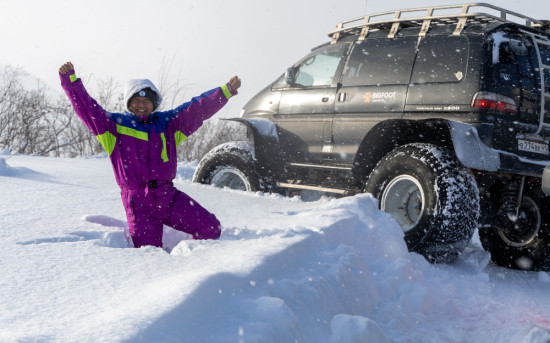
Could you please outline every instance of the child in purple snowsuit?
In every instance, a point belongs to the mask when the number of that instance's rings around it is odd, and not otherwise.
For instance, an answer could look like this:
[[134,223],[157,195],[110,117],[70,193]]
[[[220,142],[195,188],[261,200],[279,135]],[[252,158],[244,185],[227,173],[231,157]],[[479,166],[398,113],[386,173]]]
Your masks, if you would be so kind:
[[176,149],[185,139],[199,128],[205,120],[212,116],[225,105],[231,96],[236,95],[241,83],[240,79],[235,76],[225,85],[211,90],[174,109],[166,111],[157,111],[162,101],[162,96],[154,85],[148,79],[130,80],[126,93],[126,110],[124,114],[107,112],[89,95],[80,79],[76,77],[72,63],[68,62],[59,69],[61,84],[70,100],[77,115],[98,139],[110,157],[116,180],[121,190],[122,201],[126,211],[130,233],[135,247],[150,245],[162,248],[163,225],[191,234],[194,239],[217,239],[221,233],[221,226],[217,218],[184,193],[175,188],[172,182],[176,175],[177,163]]

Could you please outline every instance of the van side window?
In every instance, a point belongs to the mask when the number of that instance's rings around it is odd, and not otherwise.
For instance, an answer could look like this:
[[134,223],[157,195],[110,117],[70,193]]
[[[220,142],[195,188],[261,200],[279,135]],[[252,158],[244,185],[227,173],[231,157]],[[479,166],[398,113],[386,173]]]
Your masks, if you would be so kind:
[[408,84],[410,79],[410,71],[414,62],[415,50],[417,39],[416,37],[400,37],[389,39],[368,39],[361,43],[355,46],[345,67],[344,74],[342,81],[343,85],[349,86],[388,84]]
[[321,86],[330,86],[333,82],[334,78],[342,57],[348,45],[342,45],[335,49],[331,47],[320,52],[306,57],[299,65],[296,72],[295,84],[302,87]]
[[427,35],[420,43],[411,83],[415,84],[460,82],[466,76],[469,51],[469,45],[466,37],[462,36],[431,36]]

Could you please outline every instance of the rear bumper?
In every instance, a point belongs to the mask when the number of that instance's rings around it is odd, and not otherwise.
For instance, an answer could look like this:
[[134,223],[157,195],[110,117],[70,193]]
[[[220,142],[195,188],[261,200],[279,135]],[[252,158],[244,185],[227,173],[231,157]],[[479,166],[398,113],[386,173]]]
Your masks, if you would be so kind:
[[504,173],[508,173],[517,174],[534,177],[542,177],[544,169],[546,165],[550,164],[550,161],[539,161],[524,159],[519,157],[515,155],[500,153],[501,164],[498,172]]

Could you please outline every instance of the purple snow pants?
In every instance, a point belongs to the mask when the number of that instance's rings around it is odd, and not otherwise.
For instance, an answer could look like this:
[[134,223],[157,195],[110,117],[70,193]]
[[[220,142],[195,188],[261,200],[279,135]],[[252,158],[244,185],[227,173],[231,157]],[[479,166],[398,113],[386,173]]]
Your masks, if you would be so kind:
[[146,186],[137,190],[121,189],[122,201],[126,211],[130,234],[136,248],[147,245],[162,247],[163,224],[178,230],[191,234],[194,239],[217,239],[221,233],[221,225],[217,218],[186,194],[175,188],[172,182],[165,182],[154,187]]

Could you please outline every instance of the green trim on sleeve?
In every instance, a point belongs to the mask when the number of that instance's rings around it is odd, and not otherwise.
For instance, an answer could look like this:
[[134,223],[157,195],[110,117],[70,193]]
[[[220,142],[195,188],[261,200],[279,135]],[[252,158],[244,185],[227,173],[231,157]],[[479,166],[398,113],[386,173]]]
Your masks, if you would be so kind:
[[140,131],[117,124],[117,133],[133,137],[141,140],[148,141],[148,134],[149,133]]
[[169,160],[167,152],[166,140],[164,132],[163,131],[160,135],[162,142],[163,146],[161,154],[161,159],[162,157],[163,162],[168,162]]
[[111,155],[114,150],[116,142],[116,137],[111,133],[107,131],[103,134],[97,135],[96,137],[99,141],[109,156]]
[[178,146],[185,141],[188,137],[180,131],[176,131],[175,134],[175,138],[176,146]]
[[228,86],[227,85],[227,84],[225,84],[221,86],[221,88],[227,100],[228,99],[232,97],[231,91],[230,93]]
[[77,81],[77,77],[76,74],[71,74],[69,77],[71,82],[73,82]]

